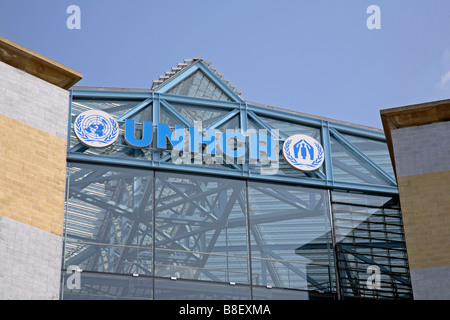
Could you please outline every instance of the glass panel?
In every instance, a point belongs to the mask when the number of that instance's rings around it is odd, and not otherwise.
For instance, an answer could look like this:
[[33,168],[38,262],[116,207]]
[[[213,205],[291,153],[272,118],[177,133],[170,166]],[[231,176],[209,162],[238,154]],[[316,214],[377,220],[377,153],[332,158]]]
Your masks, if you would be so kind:
[[231,101],[228,96],[207,77],[202,71],[199,70],[194,73],[169,90],[167,93],[170,94],[208,99],[226,101]]
[[75,117],[79,114],[85,111],[92,110],[100,110],[104,111],[108,113],[115,118],[117,118],[121,116],[130,110],[141,102],[143,100],[121,100],[99,99],[94,98],[86,99],[82,99],[74,97],[72,103],[72,117]]
[[319,128],[302,125],[294,122],[284,121],[286,120],[280,120],[263,116],[258,116],[262,120],[272,128],[274,129],[278,129],[282,138],[282,139],[286,139],[290,136],[296,134],[304,134],[312,137],[321,143],[321,132]]
[[71,277],[74,273],[62,270],[61,299],[64,300],[149,300],[153,299],[153,278],[149,277],[126,275],[111,274],[105,273],[99,273],[84,271],[80,273],[79,284],[79,288],[77,288],[77,282]]
[[[186,126],[179,118],[183,118],[192,125],[197,121],[202,121],[202,128],[205,129],[212,124],[228,114],[229,110],[225,111],[221,109],[197,107],[189,107],[187,110],[185,105],[171,104],[176,110],[177,115],[170,111],[162,107],[160,111],[160,122],[168,124],[173,133],[176,125],[181,126],[188,130]],[[242,166],[237,159],[227,160],[224,154],[220,159],[213,158],[217,160],[210,162],[211,155],[205,155],[205,144],[202,151],[195,156],[190,152],[185,153],[181,151],[175,154],[178,164],[210,167],[231,170],[242,170]],[[236,115],[215,128],[219,134],[226,132],[226,130],[236,130],[240,128],[240,122],[239,115]],[[160,152],[160,159],[164,162],[169,163],[173,163],[172,152],[172,145],[167,142],[167,149]]]
[[333,171],[333,176],[334,180],[339,181],[357,183],[379,185],[387,185],[387,183],[369,170],[367,169],[367,165],[363,164],[359,159],[348,150],[331,135],[331,147]]
[[249,283],[247,231],[245,182],[241,181],[170,173],[156,172],[156,198],[155,271],[155,276],[174,277],[187,279],[208,280],[224,282]]
[[82,164],[69,164],[68,170],[68,198],[66,202],[65,231],[65,244],[63,268],[73,265],[77,266],[83,270],[104,272],[152,274],[152,220],[153,172],[94,165]]
[[[347,193],[333,192],[332,196],[333,200],[332,205],[338,256],[337,255],[341,289],[343,295],[349,297],[361,297],[399,299],[412,299],[411,288],[403,227],[398,198]],[[373,271],[379,274],[378,281],[373,284],[366,284]],[[376,279],[374,275],[371,279],[375,281]]]
[[251,287],[249,286],[224,284],[218,283],[199,281],[190,281],[178,279],[176,280],[155,278],[155,300],[251,300]]
[[386,142],[379,141],[346,134],[341,134],[356,147],[360,150],[368,157],[387,173],[395,180],[395,176],[393,170],[388,148]]
[[[72,152],[95,155],[110,156],[122,158],[143,158],[151,161],[151,153],[150,149],[138,149],[129,147],[124,138],[124,123],[119,121],[119,137],[111,146],[104,148],[90,148],[82,145],[75,135],[73,128],[73,124],[77,116],[84,111],[93,110],[102,110],[108,113],[116,119],[123,115],[134,108],[138,104],[143,101],[130,100],[116,100],[74,99],[72,102],[71,133],[70,140],[70,151]],[[132,116],[127,117],[136,121],[136,136],[139,137],[139,132],[142,131],[142,121],[152,121],[152,105],[150,104]]]
[[163,123],[168,125],[173,129],[176,125],[180,125],[184,126],[184,124],[172,114],[163,106],[160,106],[160,118],[159,123]]
[[328,216],[328,197],[326,191],[299,187],[260,183],[249,183],[250,223],[250,229],[253,284],[259,285],[310,290],[317,290],[328,292],[334,290],[332,270],[333,257]]
[[184,117],[193,124],[196,121],[202,121],[203,128],[206,128],[215,122],[219,120],[229,112],[230,110],[213,107],[201,107],[192,105],[182,104],[171,102],[169,103]]
[[261,287],[253,286],[253,299],[256,300],[309,300],[309,291],[297,290],[290,290],[274,288]]

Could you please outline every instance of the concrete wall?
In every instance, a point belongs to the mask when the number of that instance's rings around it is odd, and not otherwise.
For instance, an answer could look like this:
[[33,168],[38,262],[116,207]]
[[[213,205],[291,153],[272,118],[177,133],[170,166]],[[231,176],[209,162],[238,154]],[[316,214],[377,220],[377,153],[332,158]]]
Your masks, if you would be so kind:
[[447,121],[395,129],[391,131],[392,138],[393,152],[395,156],[396,171],[401,203],[409,265],[410,265],[414,299],[450,299],[450,175],[450,162],[449,158],[450,142],[450,123]]
[[0,299],[31,300],[38,299],[42,300],[55,299],[59,299],[60,275],[60,265],[62,253],[62,240],[60,236],[54,234],[12,219],[0,216]]
[[59,299],[59,294],[64,204],[67,130],[69,95],[68,91],[0,61],[0,299]]

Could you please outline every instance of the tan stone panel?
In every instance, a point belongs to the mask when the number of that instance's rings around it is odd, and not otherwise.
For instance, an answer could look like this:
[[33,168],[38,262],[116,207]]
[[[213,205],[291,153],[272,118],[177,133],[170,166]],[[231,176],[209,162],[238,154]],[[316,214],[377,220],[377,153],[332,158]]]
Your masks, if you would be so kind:
[[408,253],[409,265],[412,270],[425,268],[446,266],[450,265],[450,171],[442,171],[440,172],[429,173],[418,175],[412,175],[397,178],[398,182],[405,234],[406,244]]
[[65,157],[66,149],[66,140],[57,137],[0,114],[0,215],[10,218],[58,235],[62,235],[66,161]]

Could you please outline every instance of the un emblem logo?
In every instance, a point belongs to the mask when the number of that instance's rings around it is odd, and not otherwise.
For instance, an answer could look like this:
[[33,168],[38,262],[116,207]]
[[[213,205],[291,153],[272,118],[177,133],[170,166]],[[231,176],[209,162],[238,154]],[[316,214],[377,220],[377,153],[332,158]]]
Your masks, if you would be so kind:
[[119,134],[119,127],[117,121],[107,113],[99,110],[90,110],[84,112],[77,116],[74,125],[74,130],[77,137],[83,144],[89,147],[96,147],[96,148],[108,146],[115,142]]
[[291,136],[284,142],[283,147],[283,153],[284,157],[289,164],[296,169],[304,171],[312,171],[317,169],[323,164],[324,158],[324,152],[323,148],[320,143],[313,138],[309,136],[300,134],[295,135]]

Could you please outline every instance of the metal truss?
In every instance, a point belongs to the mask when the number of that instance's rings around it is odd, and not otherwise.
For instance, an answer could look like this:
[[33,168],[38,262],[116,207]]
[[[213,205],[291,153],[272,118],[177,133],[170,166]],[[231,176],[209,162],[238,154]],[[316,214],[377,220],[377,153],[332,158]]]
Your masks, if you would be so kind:
[[[249,126],[249,120],[258,124],[260,129],[265,129],[269,132],[277,128],[272,128],[261,119],[260,115],[269,116],[283,121],[288,119],[292,123],[317,128],[321,133],[321,138],[325,153],[325,159],[324,170],[302,176],[298,174],[286,175],[262,175],[251,169],[248,164],[228,166],[224,167],[176,165],[171,162],[169,156],[165,156],[155,147],[149,148],[150,157],[143,160],[133,157],[118,157],[112,154],[107,158],[93,154],[85,153],[86,147],[80,144],[69,146],[67,158],[71,161],[87,161],[152,168],[163,168],[186,172],[201,173],[232,177],[247,178],[263,181],[270,181],[321,187],[328,187],[358,191],[398,194],[394,177],[390,175],[355,145],[348,141],[341,133],[344,133],[383,143],[385,138],[381,132],[341,124],[297,115],[287,115],[277,110],[270,110],[245,103],[237,103],[218,101],[213,101],[197,98],[171,96],[152,92],[143,97],[143,93],[94,91],[78,91],[72,90],[72,99],[80,98],[103,99],[121,99],[126,98],[132,100],[138,97],[145,99],[129,112],[118,117],[119,123],[123,125],[124,120],[147,107],[151,107],[152,119],[154,123],[160,122],[161,113],[168,115],[180,125],[193,126],[193,122],[171,106],[171,103],[181,103],[187,106],[204,107],[215,107],[228,111],[224,116],[209,125],[206,129],[220,128],[232,119],[239,119],[239,127],[245,131]],[[349,156],[357,159],[363,171],[357,167],[347,165],[337,156],[331,152],[331,143],[332,139],[343,146],[348,152]],[[336,168],[340,169],[350,176],[359,177],[355,181],[337,178],[332,174]],[[137,152],[126,146],[122,146],[130,153]],[[280,152],[280,161],[283,166],[284,160]],[[281,146],[284,139],[280,137]]]

